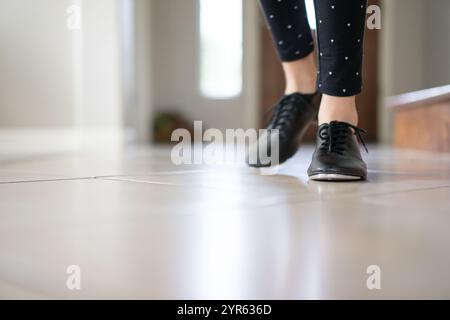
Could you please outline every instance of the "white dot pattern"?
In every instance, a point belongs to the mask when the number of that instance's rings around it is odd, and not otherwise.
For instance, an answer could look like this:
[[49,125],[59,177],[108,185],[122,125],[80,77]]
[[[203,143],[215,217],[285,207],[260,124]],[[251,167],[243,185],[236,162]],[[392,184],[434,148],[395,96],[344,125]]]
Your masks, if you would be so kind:
[[314,49],[314,44],[311,31],[308,23],[305,4],[303,0],[260,0],[261,6],[265,14],[267,22],[276,44],[277,50],[282,61],[291,61],[303,58],[310,54]]
[[[321,92],[336,96],[351,96],[360,93],[362,88],[362,79],[361,75],[363,52],[362,48],[367,4],[366,0],[348,0],[344,1],[332,0],[314,0],[316,12],[319,53],[318,87]],[[277,50],[282,61],[292,61],[304,58],[314,50],[314,43],[307,18],[304,0],[259,0],[266,16],[269,27],[277,45]]]

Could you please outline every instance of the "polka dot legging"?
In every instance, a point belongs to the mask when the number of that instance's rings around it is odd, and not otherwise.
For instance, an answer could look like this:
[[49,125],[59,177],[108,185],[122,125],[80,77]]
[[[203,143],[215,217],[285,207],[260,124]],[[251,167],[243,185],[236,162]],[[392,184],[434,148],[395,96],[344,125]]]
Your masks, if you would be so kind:
[[[360,93],[362,88],[362,73],[363,41],[367,3],[366,0],[314,0],[317,24],[318,52],[319,69],[318,74],[318,91],[333,96],[352,96]],[[272,33],[277,50],[281,60],[287,62],[304,58],[314,51],[314,44],[307,17],[304,0],[259,0],[269,27]]]

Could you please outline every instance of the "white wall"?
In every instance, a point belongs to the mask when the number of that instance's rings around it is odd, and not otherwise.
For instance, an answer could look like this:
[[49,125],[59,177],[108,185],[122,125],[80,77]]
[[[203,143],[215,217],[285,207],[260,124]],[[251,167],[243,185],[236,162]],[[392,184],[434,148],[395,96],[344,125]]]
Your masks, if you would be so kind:
[[[0,0],[0,39],[2,46],[0,53],[0,146],[3,150],[10,149],[30,148],[30,145],[57,151],[74,150],[87,146],[93,147],[112,145],[121,145],[123,133],[123,107],[121,75],[121,45],[119,35],[118,0],[13,0]],[[82,8],[82,19],[81,30],[69,30],[66,24],[68,17],[67,8],[74,3]]]
[[380,102],[379,123],[380,141],[390,144],[392,136],[392,116],[391,111],[386,109],[383,102],[384,98],[394,95],[450,84],[450,39],[450,20],[447,16],[450,12],[450,0],[435,0],[431,1],[425,0],[384,0],[382,4],[382,16],[383,22],[381,34],[380,65],[381,76],[380,81]]
[[81,34],[81,42],[75,42],[75,50],[81,51],[81,59],[80,64],[74,66],[80,73],[81,78],[82,110],[79,120],[82,126],[88,128],[117,128],[122,126],[122,89],[120,55],[121,51],[119,39],[119,14],[116,0],[82,0],[81,4],[83,15],[83,20]]
[[426,1],[425,7],[426,25],[424,36],[424,53],[423,57],[424,61],[424,65],[425,83],[426,87],[433,87],[446,85],[450,84],[450,0],[433,0],[431,1]]
[[154,87],[155,75],[153,62],[155,48],[154,35],[156,31],[153,24],[154,16],[154,1],[144,0],[135,0],[135,15],[136,19],[135,30],[136,30],[135,37],[135,48],[136,96],[136,108],[134,113],[132,122],[136,132],[136,138],[138,142],[150,142],[152,138],[152,119],[154,99]]
[[384,103],[385,98],[394,95],[406,92],[422,89],[424,85],[423,64],[423,59],[424,51],[423,44],[425,32],[424,0],[400,0],[392,1],[386,0],[382,2],[382,29],[380,32],[380,86],[379,129],[379,140],[383,143],[392,143],[392,116],[391,111],[386,109]]
[[1,45],[0,58],[0,128],[30,127],[65,127],[74,125],[74,94],[73,87],[72,54],[73,46],[70,34],[66,28],[66,18],[65,11],[69,2],[62,0],[0,0],[0,41]]

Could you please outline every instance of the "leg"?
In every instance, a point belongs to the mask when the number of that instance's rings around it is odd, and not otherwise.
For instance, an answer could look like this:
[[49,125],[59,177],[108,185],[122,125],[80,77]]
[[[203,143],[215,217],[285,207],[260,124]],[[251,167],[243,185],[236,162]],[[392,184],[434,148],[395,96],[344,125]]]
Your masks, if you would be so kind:
[[366,6],[366,0],[348,0],[344,1],[328,0],[315,0],[318,34],[319,58],[319,71],[318,87],[323,96],[319,114],[319,124],[330,122],[334,120],[342,121],[357,125],[358,119],[355,100],[355,96],[361,92],[362,84],[362,72],[363,40],[365,24]]
[[306,57],[302,59],[290,62],[283,62],[282,65],[284,72],[286,83],[285,94],[287,95],[298,92],[304,94],[314,94],[317,90],[317,81],[316,62],[314,53],[311,53]]
[[356,96],[346,97],[339,97],[323,94],[319,111],[319,124],[329,123],[332,121],[340,121],[349,123],[353,125],[358,125],[358,114],[356,106]]
[[314,52],[314,44],[306,13],[306,8],[303,0],[259,0],[266,18],[267,23],[272,34],[276,48],[281,59],[286,81],[286,87],[285,94],[299,93],[310,94],[316,92],[316,78],[317,78],[315,57]]
[[358,118],[355,101],[355,96],[361,92],[362,86],[361,78],[362,74],[363,39],[365,24],[366,0],[348,0],[344,1],[330,0],[315,0],[316,12],[318,26],[319,70],[318,88],[323,95],[319,113],[319,122],[320,126],[317,133],[317,144],[308,173],[311,179],[318,180],[365,180],[367,176],[367,168],[361,156],[357,140],[364,144],[362,137],[364,130],[357,127]]
[[[265,14],[266,19],[273,36],[274,41],[285,72],[286,84],[285,94],[274,108],[272,118],[267,127],[271,135],[278,135],[279,157],[279,162],[283,163],[297,152],[299,144],[307,129],[317,116],[316,82],[317,74],[312,35],[306,15],[306,8],[303,0],[260,0],[261,6]],[[250,154],[254,154],[256,150],[265,146],[256,146],[250,150]],[[261,167],[261,163],[249,163],[250,166]]]

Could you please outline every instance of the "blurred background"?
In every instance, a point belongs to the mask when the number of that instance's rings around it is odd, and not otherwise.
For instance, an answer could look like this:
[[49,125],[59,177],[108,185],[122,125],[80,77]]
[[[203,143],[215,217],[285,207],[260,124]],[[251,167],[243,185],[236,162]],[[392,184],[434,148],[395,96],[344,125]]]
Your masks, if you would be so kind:
[[[0,0],[0,155],[75,151],[88,148],[118,147],[129,144],[150,144],[167,142],[172,130],[179,127],[190,128],[194,120],[204,120],[204,128],[247,128],[264,126],[264,111],[272,106],[280,96],[284,85],[279,62],[256,0]],[[368,2],[381,6],[382,30],[367,30],[365,48],[365,91],[359,98],[362,127],[369,131],[368,141],[408,148],[450,152],[450,40],[450,0],[382,0]],[[312,0],[307,2],[311,26],[315,28]]]

